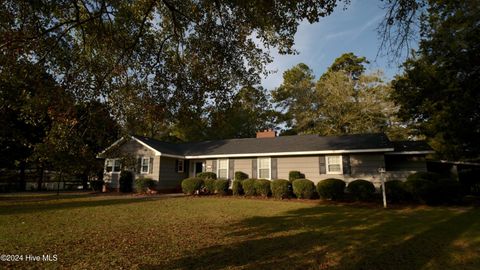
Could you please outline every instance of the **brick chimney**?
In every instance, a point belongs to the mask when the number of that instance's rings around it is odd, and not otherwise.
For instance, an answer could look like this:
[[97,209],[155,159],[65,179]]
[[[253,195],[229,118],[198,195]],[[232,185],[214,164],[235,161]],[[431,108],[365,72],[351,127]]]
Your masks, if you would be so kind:
[[256,138],[272,138],[276,137],[276,132],[272,129],[267,129],[269,130],[259,131],[256,133]]

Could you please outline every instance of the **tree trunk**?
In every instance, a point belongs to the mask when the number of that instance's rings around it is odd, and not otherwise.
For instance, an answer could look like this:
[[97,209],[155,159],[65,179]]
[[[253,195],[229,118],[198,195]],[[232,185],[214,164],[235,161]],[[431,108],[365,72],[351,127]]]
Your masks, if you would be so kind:
[[26,191],[26,177],[25,175],[26,163],[25,161],[21,161],[19,166],[20,166],[19,183],[19,190],[22,191]]

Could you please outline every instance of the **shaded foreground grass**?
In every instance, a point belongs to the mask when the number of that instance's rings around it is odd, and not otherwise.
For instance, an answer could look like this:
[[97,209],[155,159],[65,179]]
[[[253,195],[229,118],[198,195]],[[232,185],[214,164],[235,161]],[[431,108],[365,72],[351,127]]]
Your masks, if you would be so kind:
[[290,202],[207,197],[201,198],[152,198],[101,196],[76,197],[33,201],[23,200],[0,200],[0,254],[58,254],[59,262],[0,262],[0,268],[46,268],[101,269],[122,268],[157,269],[226,269],[232,268],[247,269],[480,269],[480,209],[474,208],[420,207],[389,210],[378,208]]

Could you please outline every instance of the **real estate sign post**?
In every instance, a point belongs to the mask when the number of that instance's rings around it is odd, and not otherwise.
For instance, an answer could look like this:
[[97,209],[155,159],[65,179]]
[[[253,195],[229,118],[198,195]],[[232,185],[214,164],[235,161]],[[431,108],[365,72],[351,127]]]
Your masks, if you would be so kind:
[[385,188],[385,184],[384,175],[385,169],[383,168],[379,168],[378,170],[380,174],[380,177],[382,190],[383,204],[384,208],[387,208],[386,193]]

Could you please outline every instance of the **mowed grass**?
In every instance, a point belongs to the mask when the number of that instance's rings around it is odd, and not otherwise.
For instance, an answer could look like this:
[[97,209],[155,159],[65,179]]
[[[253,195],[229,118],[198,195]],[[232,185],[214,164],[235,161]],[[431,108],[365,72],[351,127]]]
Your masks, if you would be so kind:
[[316,202],[310,203],[290,201],[260,200],[226,197],[189,197],[173,198],[120,196],[19,196],[0,197],[0,254],[58,254],[58,262],[0,262],[0,268],[132,269],[480,269],[480,208],[432,207],[408,207],[384,210],[380,206],[336,205]]

